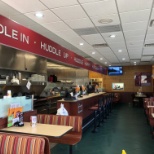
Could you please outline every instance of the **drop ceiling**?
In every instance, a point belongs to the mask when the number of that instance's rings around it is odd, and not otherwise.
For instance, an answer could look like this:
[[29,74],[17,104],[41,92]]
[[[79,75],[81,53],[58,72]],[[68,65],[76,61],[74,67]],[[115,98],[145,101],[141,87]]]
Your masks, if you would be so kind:
[[[117,65],[125,66],[137,64],[138,65],[150,65],[154,64],[154,15],[153,0],[25,0],[0,0],[0,14],[23,25],[48,38],[54,41],[68,49],[97,64],[105,66],[112,65],[112,66]],[[35,15],[36,12],[40,12],[43,13],[43,17],[38,19]],[[110,22],[102,23],[107,20]],[[110,37],[111,35],[115,35],[115,37]],[[81,47],[80,43],[84,43]]]

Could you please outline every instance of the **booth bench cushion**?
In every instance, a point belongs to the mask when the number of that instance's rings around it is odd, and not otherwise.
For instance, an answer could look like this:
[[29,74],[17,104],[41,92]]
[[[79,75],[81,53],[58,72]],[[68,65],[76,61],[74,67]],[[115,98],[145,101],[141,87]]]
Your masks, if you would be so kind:
[[45,152],[45,142],[46,142],[44,138],[42,137],[31,136],[27,136],[20,134],[21,135],[16,134],[4,133],[0,133],[0,154],[46,154],[49,152]]
[[72,126],[73,128],[72,130],[61,137],[60,138],[48,137],[50,142],[57,143],[67,144],[70,145],[74,145],[80,141],[82,136],[82,117],[78,116],[65,116],[44,114],[38,114],[37,117],[38,123],[49,124],[57,125],[61,125]]

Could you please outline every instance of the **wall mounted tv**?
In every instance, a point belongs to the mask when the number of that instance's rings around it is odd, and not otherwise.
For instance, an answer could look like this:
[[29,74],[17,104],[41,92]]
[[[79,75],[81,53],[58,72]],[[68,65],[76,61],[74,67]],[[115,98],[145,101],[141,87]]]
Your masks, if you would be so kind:
[[112,66],[108,67],[108,75],[114,76],[119,75],[123,75],[123,67],[121,66]]

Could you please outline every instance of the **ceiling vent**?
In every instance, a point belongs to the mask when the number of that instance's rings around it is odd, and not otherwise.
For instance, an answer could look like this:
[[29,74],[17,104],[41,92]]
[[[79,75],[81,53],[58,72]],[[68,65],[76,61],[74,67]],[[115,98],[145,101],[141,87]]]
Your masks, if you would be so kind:
[[146,44],[143,46],[148,47],[154,47],[154,43],[150,43],[152,44]]
[[92,45],[95,49],[96,48],[108,47],[108,44],[104,43],[100,44],[94,44]]

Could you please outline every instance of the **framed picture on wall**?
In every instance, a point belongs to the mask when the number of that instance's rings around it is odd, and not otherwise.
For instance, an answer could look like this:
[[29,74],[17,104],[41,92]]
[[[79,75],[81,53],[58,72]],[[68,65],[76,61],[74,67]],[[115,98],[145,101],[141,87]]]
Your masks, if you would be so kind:
[[124,83],[112,83],[112,90],[116,90],[118,91],[121,90],[119,91],[124,90]]

